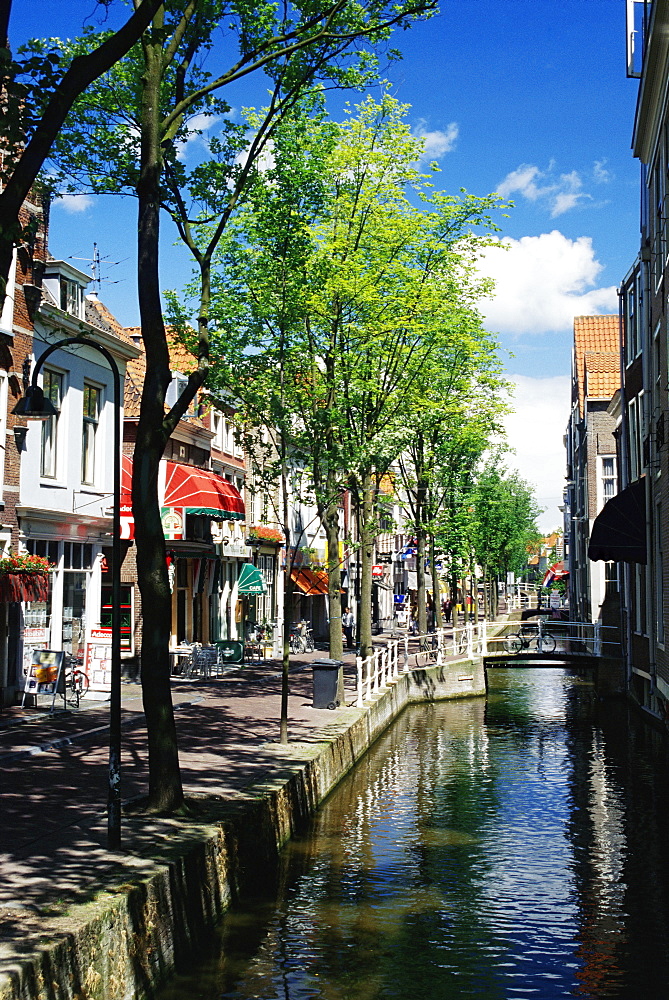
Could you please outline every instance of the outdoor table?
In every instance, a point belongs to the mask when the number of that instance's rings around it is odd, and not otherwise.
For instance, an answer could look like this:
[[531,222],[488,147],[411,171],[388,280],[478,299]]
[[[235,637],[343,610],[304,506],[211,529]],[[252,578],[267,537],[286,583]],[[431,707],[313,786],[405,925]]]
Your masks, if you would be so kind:
[[176,647],[171,647],[169,650],[171,661],[171,673],[174,675],[184,675],[187,671],[192,655],[192,646],[183,644]]

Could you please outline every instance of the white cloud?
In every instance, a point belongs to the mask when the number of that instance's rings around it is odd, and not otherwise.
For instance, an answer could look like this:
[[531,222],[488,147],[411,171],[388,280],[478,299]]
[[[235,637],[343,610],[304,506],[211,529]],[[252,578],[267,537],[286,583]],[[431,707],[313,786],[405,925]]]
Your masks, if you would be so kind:
[[597,183],[610,183],[613,179],[613,174],[606,166],[607,161],[604,157],[603,159],[595,161],[593,168],[593,174],[594,178]]
[[510,173],[501,181],[496,190],[504,199],[519,194],[527,200],[536,203],[543,204],[549,209],[551,217],[556,217],[580,205],[585,201],[591,200],[591,196],[582,190],[583,184],[580,176],[577,171],[558,175],[554,174],[552,162],[547,171],[542,171],[535,165],[523,164]]
[[555,332],[572,330],[574,316],[617,312],[618,305],[616,286],[594,287],[603,266],[596,259],[591,238],[583,236],[572,240],[555,230],[538,236],[526,236],[517,240],[507,237],[501,240],[504,248],[492,247],[485,251],[479,264],[479,272],[495,281],[495,296],[481,301],[480,308],[486,320],[486,327],[495,332],[514,334]]
[[533,487],[538,505],[546,511],[538,520],[540,530],[546,534],[562,524],[562,515],[558,508],[562,503],[562,494],[566,473],[566,459],[563,440],[570,409],[570,376],[557,376],[546,378],[534,378],[511,374],[508,379],[515,385],[515,394],[512,400],[514,411],[506,416],[505,425],[509,442],[516,454],[509,456],[508,465],[517,469],[521,477]]
[[55,203],[56,206],[60,205],[66,212],[73,214],[81,213],[86,211],[92,207],[94,203],[94,199],[88,195],[65,194],[58,197]]
[[415,135],[424,141],[424,151],[420,160],[432,161],[453,150],[459,135],[459,125],[455,122],[450,123],[445,130],[430,130],[426,129],[427,122],[421,119],[414,130]]
[[187,124],[189,133],[186,139],[177,144],[177,158],[182,161],[186,159],[187,154],[194,148],[201,147],[207,148],[207,139],[203,134],[219,121],[221,117],[200,113],[189,120]]

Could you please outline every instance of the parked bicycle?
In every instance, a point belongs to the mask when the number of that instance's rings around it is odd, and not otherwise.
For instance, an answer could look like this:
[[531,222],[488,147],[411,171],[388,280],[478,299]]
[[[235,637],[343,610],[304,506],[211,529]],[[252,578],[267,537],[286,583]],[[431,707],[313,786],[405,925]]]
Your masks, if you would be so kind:
[[83,661],[81,657],[71,658],[66,658],[65,669],[65,686],[72,694],[72,700],[77,708],[79,707],[80,699],[85,696],[89,689],[90,684],[88,675],[83,668]]
[[426,636],[421,638],[419,651],[415,655],[415,661],[416,667],[426,667],[437,663],[439,652],[439,645],[437,635]]
[[555,651],[557,644],[556,638],[552,633],[541,630],[535,625],[523,625],[518,632],[507,636],[504,644],[507,652],[517,654],[526,651],[535,651],[539,653],[551,653]]
[[315,646],[312,629],[308,625],[307,621],[301,621],[292,629],[289,638],[289,644],[292,653],[297,654],[314,651]]

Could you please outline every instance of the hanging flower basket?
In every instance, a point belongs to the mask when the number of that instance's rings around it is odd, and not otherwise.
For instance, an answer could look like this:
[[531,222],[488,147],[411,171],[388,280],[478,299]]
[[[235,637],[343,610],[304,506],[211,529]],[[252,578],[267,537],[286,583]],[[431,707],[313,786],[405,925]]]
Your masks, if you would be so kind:
[[0,576],[0,603],[29,601],[34,602],[46,602],[48,595],[48,578],[45,574],[35,573],[5,573]]
[[48,597],[48,572],[51,567],[48,560],[38,556],[26,555],[10,556],[0,559],[0,602],[5,603],[28,601],[33,602],[45,602]]

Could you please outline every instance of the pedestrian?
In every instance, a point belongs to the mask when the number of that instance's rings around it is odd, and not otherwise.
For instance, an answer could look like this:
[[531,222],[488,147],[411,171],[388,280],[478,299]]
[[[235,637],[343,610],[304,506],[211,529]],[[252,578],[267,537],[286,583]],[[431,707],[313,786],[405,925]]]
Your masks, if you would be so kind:
[[342,628],[346,639],[347,647],[350,650],[354,648],[353,640],[354,618],[350,608],[346,606],[342,619]]

